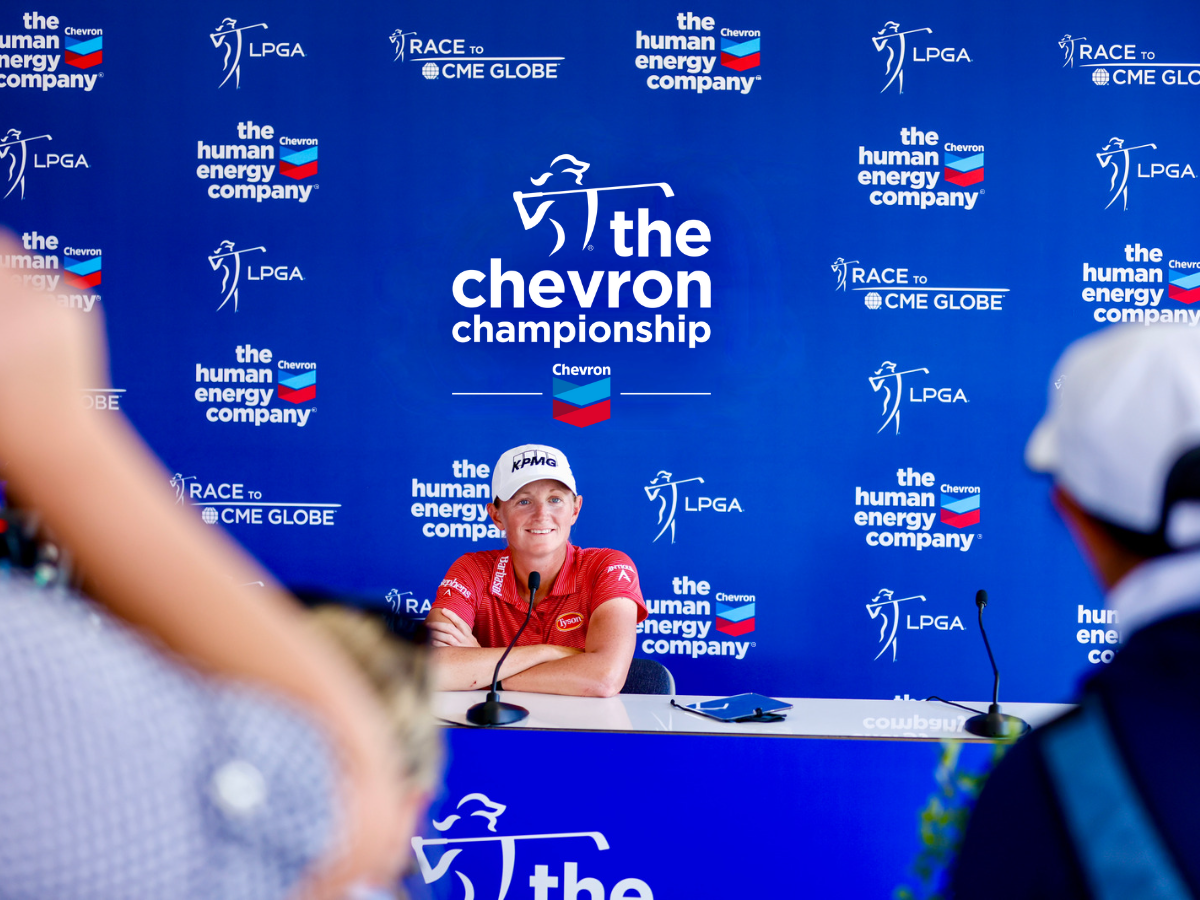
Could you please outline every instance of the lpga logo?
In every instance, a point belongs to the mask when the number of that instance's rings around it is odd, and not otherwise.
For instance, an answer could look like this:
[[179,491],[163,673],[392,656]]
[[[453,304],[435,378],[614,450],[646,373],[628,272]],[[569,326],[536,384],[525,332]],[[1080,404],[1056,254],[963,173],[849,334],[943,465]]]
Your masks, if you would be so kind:
[[235,81],[235,88],[240,88],[240,63],[243,45],[242,33],[257,28],[269,29],[266,23],[258,23],[253,25],[238,27],[235,19],[225,18],[215,31],[209,35],[215,48],[219,49],[224,48],[223,70],[226,74],[219,87],[223,87],[232,76]]
[[[556,201],[547,199],[539,204],[531,216],[525,205],[525,200],[579,194],[586,194],[588,222],[582,248],[587,249],[593,233],[598,213],[598,192],[603,191],[629,190],[644,188],[660,188],[666,197],[673,197],[674,193],[668,183],[656,183],[600,187],[590,187],[553,191],[526,192],[514,191],[513,198],[519,211],[524,230],[530,230],[540,223],[548,210]],[[561,154],[551,161],[550,170],[535,178],[529,178],[534,186],[541,187],[554,176],[574,175],[574,184],[582,185],[584,173],[589,169],[591,164],[580,160],[569,154]],[[565,233],[557,219],[549,218],[557,233],[557,242],[549,255],[553,255],[564,245]],[[560,163],[564,163],[560,171],[555,172],[554,167]]]
[[877,393],[882,389],[885,393],[883,408],[884,421],[876,433],[882,432],[891,422],[895,421],[895,433],[899,435],[900,423],[900,412],[899,407],[903,398],[902,391],[903,375],[919,373],[929,374],[929,369],[921,367],[910,370],[897,371],[894,363],[885,361],[869,380],[872,390]]
[[933,33],[931,28],[919,28],[901,32],[898,22],[890,21],[871,39],[877,53],[887,49],[888,55],[885,74],[891,75],[881,92],[885,92],[894,82],[898,82],[898,93],[903,94],[904,81],[903,68],[905,60],[907,35],[921,33]]
[[893,590],[883,589],[865,606],[872,620],[880,619],[881,625],[879,641],[883,646],[875,658],[876,660],[891,647],[893,662],[895,662],[897,649],[897,632],[899,617],[899,603],[915,599],[925,602],[926,598],[923,594],[902,598],[895,598]]
[[1077,42],[1086,41],[1087,37],[1074,38],[1068,33],[1063,36],[1058,42],[1059,48],[1064,50],[1064,60],[1063,67],[1069,67],[1073,68],[1074,62],[1075,45]]
[[1113,173],[1110,182],[1111,197],[1105,209],[1110,208],[1118,198],[1122,199],[1122,209],[1127,211],[1128,181],[1130,169],[1130,152],[1141,149],[1158,149],[1155,143],[1149,143],[1128,147],[1124,147],[1124,140],[1118,137],[1113,137],[1096,156],[1102,168],[1112,167]]
[[265,252],[265,247],[261,246],[234,251],[234,242],[226,240],[207,258],[212,270],[222,272],[222,280],[221,291],[223,295],[221,303],[217,308],[218,311],[224,307],[231,298],[234,303],[236,313],[238,309],[238,295],[241,270],[241,257],[242,253]]
[[418,32],[404,32],[398,27],[389,37],[389,41],[395,46],[396,53],[394,61],[405,61],[405,38],[411,36],[416,36]]
[[678,486],[690,482],[704,483],[702,476],[672,481],[672,473],[663,470],[644,488],[650,502],[659,501],[658,522],[662,527],[652,542],[657,542],[669,529],[671,537],[671,544],[675,543],[675,520],[678,498]]
[[835,274],[837,282],[836,290],[846,291],[848,272],[849,266],[861,262],[858,260],[846,261],[842,257],[838,257],[836,261],[831,265],[831,269]]
[[21,199],[24,199],[25,179],[28,152],[26,144],[41,139],[52,140],[51,136],[47,134],[28,138],[22,138],[19,129],[9,129],[8,133],[0,140],[0,160],[8,159],[7,178],[10,186],[4,195],[6,199],[19,185]]

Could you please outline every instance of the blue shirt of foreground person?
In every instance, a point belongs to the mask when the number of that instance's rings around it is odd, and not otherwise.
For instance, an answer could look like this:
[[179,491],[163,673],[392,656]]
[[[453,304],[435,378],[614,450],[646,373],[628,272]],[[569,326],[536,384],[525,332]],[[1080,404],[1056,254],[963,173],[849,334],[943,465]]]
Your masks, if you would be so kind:
[[528,627],[504,662],[499,675],[505,689],[599,697],[615,696],[624,684],[635,648],[637,623],[647,615],[632,559],[616,550],[574,547],[568,539],[583,506],[566,455],[553,447],[529,444],[503,452],[493,472],[490,518],[507,535],[507,549],[465,554],[447,572],[426,622],[433,639],[437,687],[443,690],[467,690],[488,687],[505,648],[517,634],[530,609],[528,574],[538,572],[541,577]]
[[1093,651],[1100,669],[1084,684],[1079,708],[1017,743],[991,775],[970,821],[953,880],[955,898],[1200,898],[1200,795],[1195,774],[1200,736],[1200,333],[1182,326],[1138,327],[1130,325],[1103,330],[1069,346],[1052,375],[1049,408],[1029,441],[1025,456],[1031,468],[1054,475],[1053,500],[1107,594],[1107,610],[1086,611],[1094,628],[1120,630],[1125,645],[1114,656],[1104,645]]

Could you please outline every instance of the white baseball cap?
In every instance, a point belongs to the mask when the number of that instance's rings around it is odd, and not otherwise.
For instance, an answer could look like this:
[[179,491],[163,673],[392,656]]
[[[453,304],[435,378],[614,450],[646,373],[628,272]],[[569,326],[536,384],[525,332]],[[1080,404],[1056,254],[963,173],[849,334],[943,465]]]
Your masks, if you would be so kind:
[[554,448],[545,445],[527,444],[513,448],[502,453],[493,471],[492,484],[492,496],[506,502],[522,487],[532,482],[543,479],[552,479],[565,484],[573,493],[577,493],[575,480],[565,454]]
[[1131,325],[1109,327],[1072,343],[1059,359],[1051,378],[1047,411],[1032,433],[1025,450],[1026,463],[1036,471],[1049,473],[1086,509],[1104,520],[1147,535],[1162,529],[1167,542],[1175,548],[1200,543],[1200,500],[1181,500],[1173,504],[1164,523],[1164,498],[1168,476],[1183,454],[1200,446],[1200,330],[1171,324],[1151,327]]

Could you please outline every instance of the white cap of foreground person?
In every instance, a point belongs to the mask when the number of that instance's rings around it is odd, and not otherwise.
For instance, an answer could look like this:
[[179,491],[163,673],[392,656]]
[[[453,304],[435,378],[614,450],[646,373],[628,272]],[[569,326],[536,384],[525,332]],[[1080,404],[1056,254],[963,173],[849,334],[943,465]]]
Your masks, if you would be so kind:
[[1200,447],[1200,330],[1172,325],[1153,328],[1130,325],[1101,330],[1070,345],[1059,360],[1050,381],[1048,409],[1028,441],[1025,456],[1029,468],[1049,474],[1084,510],[1112,525],[1165,541],[1167,550],[1200,545],[1200,492],[1189,491],[1189,469],[1200,475],[1200,457],[1192,467],[1189,452]]
[[521,488],[535,481],[546,479],[556,480],[567,486],[573,493],[577,493],[575,480],[565,454],[555,448],[538,444],[525,444],[503,452],[493,470],[492,485],[493,500],[507,501]]

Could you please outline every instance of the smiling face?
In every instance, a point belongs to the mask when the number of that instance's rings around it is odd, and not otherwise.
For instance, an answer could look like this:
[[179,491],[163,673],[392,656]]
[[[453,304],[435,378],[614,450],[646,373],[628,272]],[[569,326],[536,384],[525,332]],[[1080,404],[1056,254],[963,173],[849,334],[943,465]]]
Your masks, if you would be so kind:
[[509,500],[496,504],[489,504],[489,512],[495,524],[506,532],[510,549],[517,555],[531,560],[547,558],[565,551],[571,527],[575,522],[581,509],[582,497],[575,495],[562,483],[551,479],[542,479],[523,486]]

